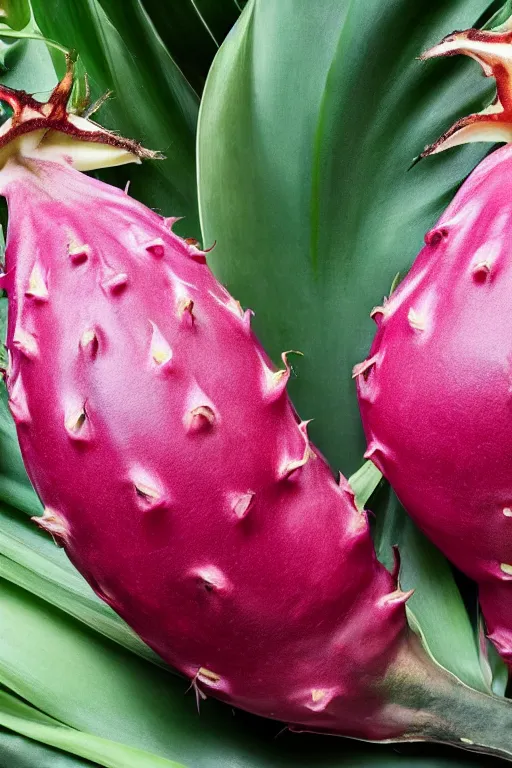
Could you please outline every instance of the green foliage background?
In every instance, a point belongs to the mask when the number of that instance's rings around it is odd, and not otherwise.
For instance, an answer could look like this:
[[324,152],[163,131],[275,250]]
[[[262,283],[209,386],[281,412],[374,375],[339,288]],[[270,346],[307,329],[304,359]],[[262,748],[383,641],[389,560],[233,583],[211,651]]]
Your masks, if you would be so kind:
[[[351,375],[352,365],[365,357],[374,329],[367,313],[388,292],[395,273],[407,270],[424,237],[463,179],[488,149],[484,144],[456,149],[408,169],[413,158],[455,118],[487,104],[492,96],[492,84],[482,79],[475,64],[457,59],[419,64],[417,54],[453,29],[485,24],[495,12],[510,13],[510,4],[478,0],[248,0],[226,0],[31,0],[1,0],[0,54],[1,82],[46,97],[65,67],[62,52],[32,38],[40,34],[80,53],[79,73],[87,71],[94,99],[110,88],[114,94],[97,115],[102,123],[165,153],[167,160],[102,172],[101,178],[120,186],[131,180],[131,194],[164,214],[185,216],[180,232],[216,244],[209,263],[236,298],[256,312],[255,329],[276,360],[283,349],[302,349],[289,390],[302,418],[314,418],[312,437],[334,466],[348,475],[360,466],[364,447]],[[76,768],[92,764],[118,768],[166,766],[248,768],[391,766],[450,768],[483,764],[479,758],[434,747],[376,747],[334,738],[291,735],[275,725],[208,700],[199,713],[185,682],[171,673],[93,593],[56,547],[28,521],[40,508],[24,472],[4,395],[0,403],[0,765],[10,768]],[[493,655],[483,657],[477,640],[476,597],[465,583],[465,603],[448,563],[412,526],[387,488],[381,486],[370,502],[376,514],[375,539],[379,557],[389,564],[392,543],[401,545],[403,586],[417,588],[410,604],[411,616],[437,660],[475,688],[503,692],[507,674]],[[361,483],[376,481],[363,472]]]

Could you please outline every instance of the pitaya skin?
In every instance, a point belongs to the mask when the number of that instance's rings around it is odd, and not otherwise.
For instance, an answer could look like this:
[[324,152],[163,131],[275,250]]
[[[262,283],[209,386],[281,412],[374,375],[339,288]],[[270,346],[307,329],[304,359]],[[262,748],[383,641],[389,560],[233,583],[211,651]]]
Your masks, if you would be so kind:
[[[510,308],[512,289],[512,146],[504,146],[485,159],[470,176],[432,230],[425,237],[425,244],[409,273],[389,299],[371,312],[378,329],[367,360],[354,368],[362,419],[368,443],[367,455],[390,482],[408,513],[454,564],[479,584],[479,597],[489,636],[505,661],[512,665],[512,315]],[[512,26],[510,22],[494,32],[473,30],[451,34],[423,58],[465,53],[480,61],[486,74],[496,76],[499,97],[493,108],[461,120],[423,154],[428,155],[468,141],[512,139],[508,58],[512,49]]]
[[[10,362],[6,377],[10,404],[26,468],[46,511],[35,521],[57,541],[96,592],[168,663],[189,678],[199,698],[210,695],[251,712],[289,723],[295,730],[314,730],[373,740],[436,740],[510,757],[512,709],[506,702],[471,690],[429,660],[407,625],[404,604],[408,596],[375,556],[365,512],[358,510],[346,479],[335,480],[324,458],[308,440],[306,423],[299,419],[285,391],[291,369],[284,354],[284,367],[277,371],[250,329],[250,316],[214,278],[198,245],[173,234],[172,223],[119,190],[82,174],[73,166],[89,166],[84,147],[97,140],[82,123],[81,135],[68,126],[63,150],[53,135],[17,145],[0,170],[0,191],[8,200],[9,220],[4,283],[9,299],[7,346]],[[137,146],[113,146],[123,163],[127,149],[137,159]]]
[[[375,556],[365,514],[358,511],[346,482],[338,485],[325,461],[308,441],[306,424],[298,419],[285,392],[289,367],[277,372],[250,330],[250,317],[215,280],[201,251],[173,234],[167,221],[121,191],[60,164],[30,159],[21,171],[16,160],[0,174],[1,191],[8,199],[9,217],[5,283],[9,297],[7,348],[12,361],[6,382],[25,464],[46,511],[38,524],[55,537],[93,588],[163,659],[194,681],[198,689],[250,711],[311,727],[363,735],[365,718],[381,705],[380,697],[360,685],[361,672],[379,681],[405,636],[404,594]],[[396,732],[379,727],[378,719],[372,736],[385,739]]]

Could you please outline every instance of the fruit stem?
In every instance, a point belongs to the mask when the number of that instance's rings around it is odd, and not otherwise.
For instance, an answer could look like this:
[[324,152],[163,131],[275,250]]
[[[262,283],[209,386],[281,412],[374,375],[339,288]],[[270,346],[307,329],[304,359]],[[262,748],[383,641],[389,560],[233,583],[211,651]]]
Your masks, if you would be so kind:
[[427,653],[416,636],[410,633],[409,641],[402,647],[384,682],[391,715],[405,724],[404,731],[401,741],[432,741],[503,758],[512,761],[512,703],[506,699],[476,691],[463,683],[459,679],[437,664]]

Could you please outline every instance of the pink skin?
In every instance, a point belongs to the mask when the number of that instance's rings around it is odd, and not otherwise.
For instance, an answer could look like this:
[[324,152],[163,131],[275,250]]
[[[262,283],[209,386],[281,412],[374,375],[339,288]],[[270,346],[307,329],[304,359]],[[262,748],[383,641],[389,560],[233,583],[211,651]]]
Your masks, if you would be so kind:
[[368,455],[392,484],[405,508],[429,537],[459,569],[478,582],[481,605],[492,641],[505,660],[512,664],[512,228],[512,147],[507,146],[490,155],[471,175],[427,238],[410,272],[380,311],[373,315],[379,327],[369,355],[370,364],[356,369],[360,409],[368,443]]
[[326,462],[310,442],[286,394],[287,368],[279,376],[249,328],[249,319],[209,271],[202,251],[173,234],[167,221],[125,194],[59,163],[31,159],[22,164],[10,160],[0,175],[0,191],[8,198],[9,220],[5,285],[10,296],[7,345],[11,358],[8,387],[24,460],[32,481],[48,512],[38,523],[52,533],[93,588],[165,660],[195,682],[196,689],[247,710],[306,728],[375,739],[393,738],[405,728],[379,712],[387,707],[378,686],[407,638],[403,593],[375,556],[365,513],[357,512],[347,482],[336,483]]

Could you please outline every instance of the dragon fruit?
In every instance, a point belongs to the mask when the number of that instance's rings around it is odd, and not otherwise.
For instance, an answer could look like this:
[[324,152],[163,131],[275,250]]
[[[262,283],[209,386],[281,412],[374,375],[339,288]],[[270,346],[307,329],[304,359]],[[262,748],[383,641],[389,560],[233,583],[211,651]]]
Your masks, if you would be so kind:
[[214,278],[198,245],[173,234],[174,219],[164,219],[124,193],[78,171],[136,160],[151,153],[66,110],[72,79],[72,65],[45,105],[24,93],[1,88],[0,95],[15,111],[0,132],[0,191],[8,200],[9,218],[5,272],[1,282],[9,295],[7,388],[25,464],[46,511],[35,521],[57,541],[94,590],[167,662],[189,678],[199,698],[210,695],[254,713],[287,722],[296,730],[314,730],[374,740],[437,740],[512,758],[512,707],[503,700],[472,691],[432,662],[407,626],[404,604],[408,596],[375,557],[365,512],[358,509],[347,481],[336,482],[324,458],[307,438],[307,422],[300,421],[285,392],[291,370],[285,354],[281,370],[274,367],[250,329],[250,316]]
[[[478,583],[479,597],[489,636],[505,661],[512,665],[512,344],[512,314],[509,307],[512,285],[512,146],[502,147],[486,158],[471,175],[433,229],[425,236],[425,245],[409,273],[389,299],[371,312],[378,328],[368,359],[355,368],[361,414],[368,443],[367,455],[390,481],[403,505],[417,523],[455,565]],[[491,31],[470,30],[451,34],[422,57],[426,58],[464,53],[479,61],[486,76],[496,77],[497,98],[490,108],[460,120],[422,155],[427,155],[470,141],[509,141],[512,137],[512,93],[510,85],[510,62],[512,54],[512,20]]]

